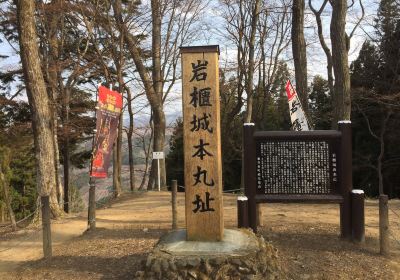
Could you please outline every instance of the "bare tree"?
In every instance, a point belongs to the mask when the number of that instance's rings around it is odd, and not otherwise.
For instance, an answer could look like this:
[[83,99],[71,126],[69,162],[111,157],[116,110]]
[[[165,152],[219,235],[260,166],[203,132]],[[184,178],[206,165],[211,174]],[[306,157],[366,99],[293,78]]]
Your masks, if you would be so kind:
[[379,142],[379,153],[375,159],[370,159],[361,154],[356,156],[363,162],[363,166],[366,166],[376,171],[378,176],[378,182],[379,195],[384,195],[384,186],[383,175],[385,163],[385,152],[386,142],[388,142],[386,135],[396,124],[396,122],[391,123],[391,120],[397,118],[400,96],[400,94],[379,95],[371,91],[367,91],[362,91],[355,90],[355,98],[358,98],[353,103],[358,112],[361,114],[367,126],[369,134],[376,140]]
[[14,212],[12,208],[12,199],[10,196],[10,187],[9,182],[7,176],[7,169],[9,168],[10,158],[10,150],[6,149],[2,151],[0,161],[0,187],[2,187],[4,200],[7,208],[11,223],[12,230],[15,231],[17,230],[17,226],[15,217]]
[[308,98],[307,75],[307,63],[306,48],[306,44],[304,36],[304,20],[305,0],[293,0],[292,13],[292,47],[295,70],[296,86],[297,91],[299,95],[303,108],[307,115],[308,111]]
[[245,122],[249,123],[252,121],[253,99],[253,81],[255,65],[255,38],[257,30],[257,26],[259,17],[261,2],[260,0],[255,0],[252,4],[253,6],[251,19],[250,36],[248,39],[249,56],[248,63],[248,68],[245,82],[246,86],[247,100],[247,105],[245,118]]
[[[229,122],[236,115],[241,111],[244,104],[243,99],[243,95],[245,88],[247,95],[247,107],[245,121],[258,120],[254,111],[260,110],[265,111],[266,103],[260,108],[253,108],[252,101],[255,97],[263,99],[267,102],[267,97],[271,94],[270,90],[275,78],[279,60],[282,59],[284,50],[287,49],[290,39],[290,19],[289,4],[284,1],[275,1],[268,4],[261,2],[258,11],[258,15],[254,15],[254,1],[228,0],[222,1],[223,13],[222,15],[225,21],[225,30],[227,31],[223,36],[232,42],[237,51],[236,61],[230,64],[226,67],[225,72],[234,71],[236,75],[237,85],[235,106],[231,106],[226,119]],[[252,34],[257,39],[251,47],[252,38]],[[230,127],[228,123],[222,126],[229,131]],[[255,29],[252,28],[255,19],[257,19]],[[251,50],[254,46],[254,52],[250,57]],[[258,70],[258,78],[253,74]],[[251,95],[248,94],[251,87]],[[253,60],[254,66],[251,65]]]
[[331,24],[330,27],[332,47],[332,59],[335,78],[335,83],[334,87],[336,103],[334,107],[337,109],[336,115],[338,120],[350,120],[351,110],[350,83],[350,78],[348,62],[348,51],[350,47],[350,39],[353,35],[355,30],[361,21],[364,14],[364,10],[361,1],[360,3],[362,10],[362,17],[355,26],[349,37],[345,31],[347,8],[347,1],[343,0],[337,0],[333,1],[331,0],[332,12]]
[[[145,162],[141,183],[138,189],[143,190],[145,186],[148,171],[150,158],[151,149],[153,136],[153,127],[151,121],[150,121],[148,126],[142,128],[142,132],[138,131],[134,132],[136,136],[140,139],[141,144],[140,147],[142,148],[144,156]],[[147,142],[146,139],[148,136],[149,140]]]
[[129,117],[129,126],[127,130],[126,130],[128,145],[128,159],[129,163],[130,185],[130,189],[132,192],[135,188],[135,172],[134,165],[133,144],[133,140],[134,122],[132,104],[132,95],[131,91],[129,87],[125,86],[125,89],[127,93],[127,105]]
[[[265,120],[268,106],[271,99],[272,91],[272,87],[276,80],[277,76],[277,71],[279,67],[279,62],[283,59],[282,54],[288,47],[290,43],[290,32],[291,28],[289,12],[289,5],[282,1],[282,6],[280,10],[275,13],[273,9],[267,10],[260,15],[259,32],[260,36],[259,65],[258,67],[259,73],[257,89],[257,95],[262,101],[260,110],[262,114],[254,114],[259,116],[258,119],[254,116],[256,122],[261,122],[261,120]],[[261,125],[261,129],[263,129],[263,125]]]
[[347,1],[343,0],[331,1],[332,9],[332,16],[330,28],[332,47],[332,58],[335,77],[335,87],[334,85],[336,103],[337,115],[339,120],[350,120],[351,110],[350,85],[350,78],[348,62],[348,41],[345,29],[347,9]]
[[[332,120],[332,127],[335,128],[339,119],[340,110],[338,107],[339,103],[338,98],[339,92],[335,89],[333,71],[333,60],[331,51],[325,40],[323,32],[323,26],[321,16],[329,0],[324,0],[318,10],[314,7],[311,0],[309,0],[309,6],[315,17],[317,25],[317,31],[319,40],[322,48],[326,56],[327,60],[327,71],[329,91],[333,101],[333,107],[335,111],[334,116]],[[358,27],[359,27],[365,15],[365,12],[362,0],[359,0],[359,4],[361,9],[361,16],[357,20],[352,30],[349,35],[345,34],[346,42],[346,47],[347,53],[350,49],[350,41]],[[335,24],[332,17],[331,26],[332,31],[332,24]],[[352,1],[351,7],[355,4],[355,1]]]
[[[59,169],[60,164],[58,138],[57,133],[58,121],[57,100],[60,95],[59,85],[60,73],[60,68],[58,62],[60,58],[59,43],[58,37],[63,16],[63,12],[61,8],[64,0],[53,0],[44,8],[43,8],[45,15],[44,23],[46,31],[48,46],[48,55],[43,57],[47,59],[45,75],[47,77],[49,98],[52,105],[53,118],[54,136],[55,169],[57,197],[61,208],[64,203],[63,198],[64,191],[62,186],[59,172],[60,168]],[[68,203],[64,205],[68,207]]]
[[321,15],[325,8],[327,3],[328,3],[328,0],[324,0],[324,1],[320,7],[317,11],[312,4],[312,0],[309,0],[309,4],[310,8],[314,14],[316,19],[318,36],[321,46],[326,56],[327,60],[327,68],[328,84],[331,96],[334,96],[334,88],[333,67],[332,56],[331,51],[327,44],[326,43],[323,33],[323,26],[322,22]]
[[[54,189],[56,183],[54,165],[54,140],[53,135],[54,131],[52,117],[51,107],[49,97],[46,91],[46,87],[43,76],[37,42],[35,19],[35,1],[24,0],[20,0],[17,5],[18,25],[20,48],[20,53],[24,74],[28,99],[33,115],[33,123],[35,150],[38,167],[37,177],[38,191],[41,197],[50,195],[52,187]],[[43,243],[44,247],[45,257],[51,256],[51,252],[47,251],[47,244]],[[49,220],[43,222],[43,228],[50,231],[50,227],[45,227],[45,224],[50,224]],[[47,231],[44,236],[48,234]]]
[[[152,110],[152,120],[154,124],[154,130],[153,151],[164,151],[166,123],[163,104],[176,79],[176,67],[178,59],[179,50],[179,46],[185,43],[194,34],[189,30],[197,20],[201,11],[204,6],[201,2],[194,0],[179,1],[175,0],[167,1],[151,0],[151,36],[152,40],[151,49],[151,72],[149,72],[141,48],[141,43],[137,36],[134,36],[135,30],[130,30],[130,26],[126,16],[123,12],[121,0],[117,0],[112,3],[115,18],[119,32],[124,35],[125,43],[139,75]],[[157,178],[157,165],[154,160],[152,166],[148,185],[148,189],[153,189]],[[165,171],[165,160],[160,160],[161,186],[164,186],[166,182]],[[164,18],[166,21],[166,26],[167,34],[164,40],[162,36],[163,22]],[[169,77],[167,89],[164,93],[164,88],[167,84],[167,76]]]

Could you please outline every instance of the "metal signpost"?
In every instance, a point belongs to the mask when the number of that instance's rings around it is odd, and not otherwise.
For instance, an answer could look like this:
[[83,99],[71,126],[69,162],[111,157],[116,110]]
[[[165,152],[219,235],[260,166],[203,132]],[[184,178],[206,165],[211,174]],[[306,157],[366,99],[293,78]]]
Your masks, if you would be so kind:
[[153,159],[157,159],[158,181],[158,191],[162,190],[160,188],[160,159],[164,159],[164,152],[153,152]]

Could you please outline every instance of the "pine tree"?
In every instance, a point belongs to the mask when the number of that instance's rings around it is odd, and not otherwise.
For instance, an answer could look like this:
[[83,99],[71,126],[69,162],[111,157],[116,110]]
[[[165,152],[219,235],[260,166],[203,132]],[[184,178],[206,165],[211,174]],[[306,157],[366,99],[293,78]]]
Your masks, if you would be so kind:
[[367,40],[363,44],[357,59],[353,61],[350,67],[351,73],[351,83],[352,87],[362,87],[366,88],[371,89],[375,86],[376,80],[378,73],[378,63],[377,59],[378,55],[376,48],[374,44]]
[[311,86],[310,101],[310,113],[313,124],[315,130],[327,130],[331,128],[332,120],[333,116],[332,99],[329,93],[329,88],[328,81],[318,75],[314,77],[313,82]]
[[379,76],[375,78],[377,91],[387,94],[393,92],[397,93],[400,89],[400,81],[397,79],[400,74],[400,66],[399,68],[400,54],[399,50],[400,42],[400,5],[394,0],[382,0],[380,4],[375,22],[376,34],[379,46],[378,50],[379,56]]
[[355,185],[366,187],[369,195],[379,194],[386,193],[392,197],[400,194],[400,190],[396,182],[400,181],[400,176],[397,171],[400,166],[400,148],[397,142],[400,136],[398,129],[400,122],[399,98],[400,86],[400,16],[400,7],[394,0],[383,0],[380,4],[375,22],[376,36],[373,42],[364,42],[358,58],[351,64],[353,109],[354,151],[354,181]]
[[169,141],[170,150],[166,158],[167,183],[172,181],[170,180],[178,180],[178,186],[184,186],[184,162],[183,139],[183,120],[180,118],[178,118],[175,124],[173,133]]

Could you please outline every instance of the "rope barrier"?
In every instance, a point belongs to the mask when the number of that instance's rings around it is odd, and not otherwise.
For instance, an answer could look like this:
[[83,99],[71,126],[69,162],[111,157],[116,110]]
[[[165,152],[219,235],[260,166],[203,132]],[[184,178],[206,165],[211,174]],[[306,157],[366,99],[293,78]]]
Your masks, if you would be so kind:
[[[239,191],[241,191],[243,190],[239,188],[240,189],[227,190],[221,192],[223,193],[231,193]],[[177,186],[177,189],[182,188],[180,189],[185,189],[185,186]]]
[[[22,219],[16,222],[16,226],[17,225],[22,222],[26,220],[35,214],[38,209],[37,207],[35,210],[36,211],[34,211],[30,214]],[[12,227],[12,224],[8,224],[10,225],[6,225],[0,226],[0,228],[3,228]]]
[[[96,206],[105,206],[113,199],[112,195],[117,191],[107,188],[101,191],[107,191],[107,196],[102,197],[96,201]],[[34,212],[30,214],[22,219],[15,223],[18,224],[28,219],[37,213],[40,208],[40,199],[38,205]],[[27,240],[31,237],[28,234],[28,236],[13,246],[0,250],[2,252],[9,250]],[[389,229],[389,233],[392,239],[400,246],[400,241],[396,237],[393,231]],[[233,193],[239,191],[244,191],[239,188],[238,189],[228,190],[223,191],[223,193]],[[68,201],[70,202],[65,202],[60,204],[58,203],[50,203],[56,205],[63,205],[75,203],[72,201]],[[398,213],[389,207],[390,211],[398,217],[400,217]],[[379,228],[379,225],[366,225],[364,226],[374,228]],[[10,223],[9,225],[1,226],[0,227],[1,228],[13,227]],[[81,197],[85,196],[89,193],[89,189],[85,193],[81,194]],[[35,228],[34,233],[36,233],[42,229],[40,227],[36,229]],[[185,186],[178,186],[178,189],[181,188],[185,189]],[[87,205],[82,211],[89,209]],[[102,200],[106,200],[103,203]],[[399,223],[393,222],[391,222],[397,224]]]
[[[16,222],[17,227],[18,225],[18,224],[22,222],[35,215],[40,208],[40,199],[37,207],[32,213],[20,220]],[[50,203],[50,205],[56,205],[61,206],[75,203],[72,201],[68,201],[70,202],[58,203]],[[7,224],[9,225],[1,225],[0,227],[1,229],[5,229],[9,227],[11,228],[12,226],[12,224]],[[108,194],[116,192],[113,190],[107,190],[108,192]],[[81,194],[81,197],[84,196],[90,192],[88,191],[84,192],[86,193]],[[109,198],[112,196],[110,195],[100,198],[100,200],[105,198]],[[96,204],[105,205],[98,201],[96,201]],[[87,207],[82,210],[83,211],[88,209],[88,207]]]
[[238,191],[242,191],[242,189],[234,189],[232,190],[228,190],[222,192],[224,193],[229,193]]
[[[389,229],[389,233],[390,235],[399,246],[400,246],[400,240],[396,238],[396,237],[392,231],[393,230]],[[400,215],[389,206],[388,208],[393,214],[399,218],[400,218]],[[392,221],[391,224],[394,224],[398,226],[400,230],[400,223],[396,222],[397,221]]]
[[388,231],[390,235],[394,240],[396,243],[397,241],[397,243],[400,247],[400,241],[396,238],[392,232],[393,231],[389,229],[389,231]]
[[[19,241],[16,245],[8,247],[4,249],[0,250],[0,253],[6,251],[7,251],[17,246],[30,239],[32,237],[28,234],[25,238]],[[36,229],[32,232],[34,233],[38,233],[42,228],[40,227]]]
[[389,207],[389,210],[393,212],[396,216],[400,218],[400,215],[395,212],[394,210]]

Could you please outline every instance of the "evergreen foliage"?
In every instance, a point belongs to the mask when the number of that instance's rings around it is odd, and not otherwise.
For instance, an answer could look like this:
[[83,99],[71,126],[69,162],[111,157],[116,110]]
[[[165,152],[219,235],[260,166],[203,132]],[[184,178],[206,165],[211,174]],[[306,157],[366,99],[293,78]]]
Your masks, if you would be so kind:
[[400,189],[398,184],[400,177],[398,170],[400,166],[399,128],[400,122],[400,69],[399,65],[400,57],[400,6],[393,0],[383,0],[380,4],[375,22],[376,35],[373,41],[365,41],[357,59],[351,64],[351,74],[353,106],[352,110],[354,153],[354,186],[365,189],[368,195],[378,195],[379,175],[382,174],[383,191],[391,197],[400,197]]
[[311,91],[309,96],[310,100],[309,106],[312,124],[315,130],[327,130],[331,129],[332,123],[333,114],[332,97],[330,96],[329,89],[328,81],[321,77],[320,75],[315,76],[311,85]]
[[166,158],[166,175],[168,184],[170,184],[171,180],[177,180],[179,186],[184,186],[184,171],[183,169],[184,165],[183,142],[183,122],[181,118],[178,118],[174,126],[174,130],[172,135],[169,141],[169,148],[170,150]]

